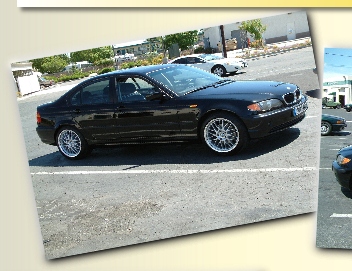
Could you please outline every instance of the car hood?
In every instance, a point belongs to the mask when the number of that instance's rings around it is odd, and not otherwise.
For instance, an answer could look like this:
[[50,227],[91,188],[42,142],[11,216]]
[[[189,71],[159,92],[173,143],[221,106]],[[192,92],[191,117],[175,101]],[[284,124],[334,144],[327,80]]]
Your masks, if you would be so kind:
[[322,120],[342,120],[343,118],[337,116],[326,114],[322,114]]
[[237,97],[240,96],[246,97],[254,101],[258,101],[264,98],[266,99],[273,98],[278,98],[282,99],[282,96],[288,93],[295,91],[297,88],[297,86],[293,84],[281,82],[271,81],[233,81],[233,82],[226,84],[218,86],[214,86],[189,94],[190,95],[198,96],[225,95]]
[[348,145],[350,146],[347,146],[339,150],[338,153],[339,154],[344,155],[342,156],[352,158],[352,145]]

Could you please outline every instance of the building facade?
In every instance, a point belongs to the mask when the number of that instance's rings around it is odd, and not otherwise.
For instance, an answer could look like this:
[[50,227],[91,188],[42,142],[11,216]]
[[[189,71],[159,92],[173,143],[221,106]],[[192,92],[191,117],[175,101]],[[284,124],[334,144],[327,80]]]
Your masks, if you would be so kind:
[[323,85],[323,97],[328,97],[326,98],[331,99],[334,101],[340,102],[343,107],[346,104],[351,104],[352,102],[352,77],[350,76],[340,76],[345,80],[338,81],[324,82]]
[[[297,39],[299,38],[310,37],[310,33],[307,15],[305,11],[299,11],[270,17],[260,18],[262,23],[267,26],[267,28],[263,35],[266,44],[291,40]],[[221,40],[221,36],[219,26],[214,26],[216,27],[204,28],[204,34],[205,44],[212,48],[217,48],[217,46]],[[224,25],[224,35],[226,40],[236,38],[239,44],[241,42],[240,39],[241,31],[239,28],[242,22],[237,22],[230,24]],[[252,42],[253,40],[248,33],[248,37]],[[240,48],[241,44],[237,47]]]

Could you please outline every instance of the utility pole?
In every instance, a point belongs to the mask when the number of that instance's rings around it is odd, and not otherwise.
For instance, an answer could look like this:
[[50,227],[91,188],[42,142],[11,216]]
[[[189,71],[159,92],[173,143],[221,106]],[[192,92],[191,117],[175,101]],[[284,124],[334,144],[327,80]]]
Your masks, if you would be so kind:
[[222,44],[222,53],[224,58],[227,58],[226,45],[225,37],[224,32],[224,26],[222,25],[220,25],[220,32]]

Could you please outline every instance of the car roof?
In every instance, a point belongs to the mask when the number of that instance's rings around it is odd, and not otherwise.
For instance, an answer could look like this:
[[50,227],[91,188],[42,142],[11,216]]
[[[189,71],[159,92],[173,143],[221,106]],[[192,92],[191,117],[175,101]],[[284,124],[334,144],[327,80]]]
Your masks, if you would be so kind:
[[113,75],[123,75],[140,74],[144,74],[144,75],[150,72],[162,69],[166,69],[165,68],[174,66],[175,67],[180,67],[176,64],[157,64],[159,65],[154,65],[142,66],[130,68],[125,69],[117,70],[110,72],[98,75],[93,78],[99,78],[108,76]]

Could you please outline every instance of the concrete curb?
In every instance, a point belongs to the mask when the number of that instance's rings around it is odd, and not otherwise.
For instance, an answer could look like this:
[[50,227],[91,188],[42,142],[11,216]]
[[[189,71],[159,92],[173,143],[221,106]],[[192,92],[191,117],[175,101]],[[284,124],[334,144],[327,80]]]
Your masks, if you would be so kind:
[[[248,60],[254,60],[259,59],[265,57],[274,56],[280,54],[286,53],[291,51],[301,49],[312,46],[310,37],[305,37],[307,38],[303,38],[287,41],[282,42],[274,43],[267,45],[269,52],[264,52],[264,50],[259,50],[252,48],[249,49],[249,56],[245,56],[248,51],[248,49],[247,48],[243,49],[239,49],[227,52],[227,57],[230,58],[239,57]],[[257,51],[260,53],[251,55],[251,52],[254,52]],[[304,44],[302,46],[296,47],[296,46],[300,44]],[[221,53],[217,53],[215,54],[222,55],[222,53]]]

